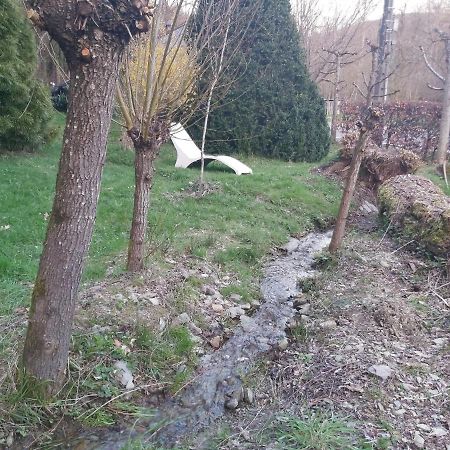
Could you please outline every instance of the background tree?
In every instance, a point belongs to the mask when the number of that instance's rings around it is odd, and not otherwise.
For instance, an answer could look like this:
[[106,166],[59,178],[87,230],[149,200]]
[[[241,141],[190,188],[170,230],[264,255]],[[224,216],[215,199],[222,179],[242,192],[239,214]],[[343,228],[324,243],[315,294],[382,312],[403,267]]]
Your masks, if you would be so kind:
[[438,41],[444,46],[445,52],[444,60],[445,62],[445,66],[444,71],[441,72],[431,64],[423,47],[421,47],[422,52],[425,63],[430,72],[438,79],[438,83],[444,86],[427,85],[433,90],[438,90],[442,91],[442,110],[440,122],[440,126],[438,150],[435,155],[435,160],[438,164],[443,166],[444,175],[446,176],[446,162],[449,143],[450,125],[450,34],[442,31],[436,30],[438,37]]
[[0,150],[37,150],[48,138],[49,134],[48,122],[50,118],[51,109],[49,99],[49,93],[42,83],[38,82],[35,78],[36,68],[36,47],[32,29],[21,10],[14,0],[0,0],[0,39],[4,48],[0,52]]
[[[235,72],[236,67],[245,67],[244,73],[235,80],[225,96],[217,88],[212,100],[215,110],[211,115],[206,144],[208,152],[257,154],[289,160],[318,160],[327,153],[329,146],[329,134],[323,102],[314,84],[309,77],[300,48],[299,35],[290,11],[289,0],[263,0],[260,12],[252,18],[240,49],[233,57],[229,66],[224,72],[225,79]],[[196,114],[190,123],[194,136],[200,142],[202,135],[201,114]],[[241,1],[239,7],[245,13],[249,2]],[[235,32],[234,27],[230,31],[230,40]]]
[[147,0],[41,0],[29,2],[28,16],[35,26],[48,32],[50,36],[60,47],[67,62],[70,74],[70,88],[68,110],[61,157],[57,179],[55,197],[34,288],[23,355],[22,374],[30,384],[47,396],[58,392],[65,377],[76,298],[86,254],[91,242],[97,207],[102,171],[105,160],[107,138],[113,110],[114,94],[123,50],[134,35],[146,30],[150,21],[151,10]]

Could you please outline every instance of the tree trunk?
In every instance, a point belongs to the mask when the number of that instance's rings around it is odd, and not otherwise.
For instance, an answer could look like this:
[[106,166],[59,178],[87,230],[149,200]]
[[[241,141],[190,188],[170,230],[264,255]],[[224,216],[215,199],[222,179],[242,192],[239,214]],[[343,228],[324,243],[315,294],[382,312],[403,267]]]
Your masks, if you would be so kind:
[[334,94],[332,115],[331,128],[331,138],[334,143],[337,141],[337,118],[339,110],[339,96],[340,88],[341,66],[341,56],[338,54],[336,57],[336,70],[334,88]]
[[360,132],[359,139],[355,147],[351,164],[340,206],[339,212],[329,249],[330,253],[335,253],[341,245],[344,237],[345,229],[350,207],[357,181],[360,168],[364,154],[365,146],[370,133],[366,128],[365,130]]
[[[437,162],[441,167],[445,163],[447,156],[448,146],[449,142],[450,126],[450,61],[447,65],[449,66],[443,94],[442,109],[442,114],[440,124],[440,129],[438,150],[435,157]],[[450,54],[448,59],[450,60]]]
[[131,272],[137,272],[143,270],[144,266],[146,236],[148,225],[148,216],[150,197],[150,193],[154,176],[154,161],[159,152],[160,146],[158,142],[151,141],[145,145],[135,143],[135,181],[134,204],[133,214],[128,251],[127,270]]
[[70,69],[71,78],[67,120],[53,206],[33,293],[28,327],[23,354],[23,370],[26,377],[36,381],[36,387],[46,395],[55,394],[62,385],[67,365],[71,333],[77,292],[79,287],[85,256],[90,246],[96,214],[102,171],[105,160],[107,139],[113,108],[113,101],[121,51],[121,45],[112,45],[110,41],[105,47],[96,47],[96,56],[89,65],[72,61]]

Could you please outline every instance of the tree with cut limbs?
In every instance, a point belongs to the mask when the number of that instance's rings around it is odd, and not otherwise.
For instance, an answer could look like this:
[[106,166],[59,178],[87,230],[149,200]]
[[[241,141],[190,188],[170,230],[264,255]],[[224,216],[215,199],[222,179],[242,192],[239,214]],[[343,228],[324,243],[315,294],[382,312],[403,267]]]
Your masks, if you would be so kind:
[[443,86],[437,86],[428,85],[431,89],[443,91],[442,102],[442,110],[440,124],[439,140],[438,149],[435,155],[435,161],[441,166],[443,166],[444,174],[446,174],[446,164],[450,130],[450,35],[449,33],[437,30],[438,40],[444,45],[445,51],[445,73],[442,74],[431,64],[423,47],[421,49],[426,66],[439,81]]
[[370,76],[367,81],[364,77],[365,91],[356,86],[362,96],[365,100],[364,108],[361,119],[357,124],[359,136],[353,151],[352,161],[349,169],[335,227],[329,249],[330,253],[334,253],[341,247],[344,236],[345,229],[351,203],[354,193],[361,165],[364,155],[365,146],[371,133],[382,116],[381,110],[373,107],[375,95],[374,93],[379,83],[383,83],[383,79],[377,81],[377,75],[379,72],[379,67],[384,61],[380,61],[379,52],[379,47],[373,44],[369,44],[372,61],[372,66]]
[[[240,0],[218,0],[212,1],[196,0],[189,10],[187,0],[161,0],[155,4],[154,17],[148,35],[136,40],[128,52],[118,87],[118,99],[127,132],[133,143],[135,154],[135,184],[134,205],[128,252],[127,269],[132,272],[141,271],[144,267],[146,234],[148,226],[149,198],[154,176],[154,163],[162,144],[169,138],[171,124],[175,119],[179,122],[183,122],[197,110],[205,100],[211,108],[210,95],[217,84],[223,67],[227,65],[229,58],[240,44],[241,36],[245,33],[249,15],[236,15]],[[213,42],[225,42],[229,52],[225,55],[222,51],[204,52]],[[207,14],[207,19],[198,28],[191,23],[199,8]],[[227,39],[230,22],[241,31],[232,39]],[[204,77],[205,82],[200,87],[197,82],[198,77]],[[220,64],[220,70],[210,71],[210,67]],[[258,1],[249,11],[255,11]],[[205,53],[207,57],[201,58]]]
[[70,87],[68,111],[54,201],[34,288],[24,349],[21,374],[28,380],[35,380],[34,385],[46,395],[52,395],[60,389],[65,377],[76,298],[85,257],[91,241],[96,214],[102,170],[105,160],[107,137],[112,115],[114,95],[122,54],[132,36],[146,30],[151,19],[151,10],[147,0],[33,0],[28,5],[28,16],[37,27],[46,31],[61,47],[70,71]]

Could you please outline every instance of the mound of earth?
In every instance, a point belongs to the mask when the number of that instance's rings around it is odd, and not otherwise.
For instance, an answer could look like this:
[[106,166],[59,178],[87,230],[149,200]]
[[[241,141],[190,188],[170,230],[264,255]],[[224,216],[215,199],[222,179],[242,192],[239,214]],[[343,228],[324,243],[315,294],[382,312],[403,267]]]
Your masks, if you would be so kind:
[[378,198],[381,212],[391,224],[393,228],[398,229],[406,237],[412,239],[429,251],[436,255],[446,257],[450,256],[450,198],[444,194],[442,190],[429,180],[420,176],[404,175],[392,178],[381,186],[378,193]]

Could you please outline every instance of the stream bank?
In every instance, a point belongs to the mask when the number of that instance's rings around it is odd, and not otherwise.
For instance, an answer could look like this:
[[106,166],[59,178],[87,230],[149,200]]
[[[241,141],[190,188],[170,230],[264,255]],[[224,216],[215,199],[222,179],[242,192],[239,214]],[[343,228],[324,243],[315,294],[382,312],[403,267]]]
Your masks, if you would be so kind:
[[199,366],[196,376],[183,392],[160,407],[151,421],[141,421],[131,430],[95,435],[89,434],[70,441],[68,448],[114,450],[124,448],[131,440],[139,440],[143,443],[156,440],[165,446],[173,447],[189,434],[197,434],[223,415],[226,410],[235,410],[244,399],[250,404],[249,393],[243,384],[243,378],[252,368],[257,359],[272,351],[279,352],[287,349],[288,344],[285,331],[289,322],[295,316],[294,300],[300,293],[299,287],[301,281],[316,275],[313,267],[314,257],[330,244],[331,233],[311,233],[301,239],[292,239],[283,249],[284,254],[267,265],[261,286],[262,304],[259,310],[251,317],[241,315],[241,323],[226,344],[214,353],[204,357]]

